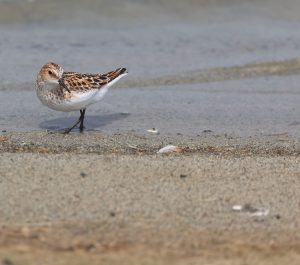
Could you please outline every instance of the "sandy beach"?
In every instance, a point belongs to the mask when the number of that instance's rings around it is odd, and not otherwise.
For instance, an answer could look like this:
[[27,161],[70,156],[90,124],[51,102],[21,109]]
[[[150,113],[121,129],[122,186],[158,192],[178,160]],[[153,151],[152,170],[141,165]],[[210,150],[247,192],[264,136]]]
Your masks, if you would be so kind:
[[[299,76],[300,70],[299,44],[300,4],[295,0],[234,1],[188,1],[177,3],[170,0],[158,1],[84,1],[50,1],[46,0],[20,1],[0,1],[0,184],[0,265],[97,264],[192,264],[299,264],[300,258],[299,208],[300,140]],[[48,61],[59,62],[67,71],[92,72],[105,72],[121,66],[128,67],[129,75],[112,88],[104,100],[87,109],[86,124],[87,130],[81,135],[78,130],[66,135],[61,132],[78,119],[78,113],[55,112],[42,106],[35,95],[34,86],[37,70]],[[168,145],[178,146],[177,152],[159,155],[157,151]],[[158,129],[158,133],[147,132],[153,128]]]

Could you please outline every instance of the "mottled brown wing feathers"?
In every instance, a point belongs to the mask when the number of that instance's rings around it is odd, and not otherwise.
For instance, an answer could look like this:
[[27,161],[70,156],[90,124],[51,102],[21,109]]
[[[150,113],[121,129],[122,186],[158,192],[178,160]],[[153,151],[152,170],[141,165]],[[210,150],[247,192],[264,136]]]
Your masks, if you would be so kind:
[[119,68],[113,71],[112,71],[105,74],[82,74],[74,72],[64,72],[63,76],[62,77],[59,81],[60,85],[65,88],[68,92],[72,91],[81,92],[87,91],[93,89],[99,89],[103,86],[109,83],[116,78],[121,75],[127,72],[125,68]]

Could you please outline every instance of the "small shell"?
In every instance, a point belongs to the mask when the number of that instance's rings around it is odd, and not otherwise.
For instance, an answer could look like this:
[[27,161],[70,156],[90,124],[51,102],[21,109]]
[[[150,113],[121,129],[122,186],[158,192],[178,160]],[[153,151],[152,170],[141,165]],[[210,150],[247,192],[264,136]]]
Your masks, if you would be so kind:
[[156,128],[152,128],[152,129],[147,130],[147,132],[155,134],[158,134],[159,132]]
[[175,152],[179,152],[182,150],[177,146],[172,145],[168,145],[160,149],[157,153],[166,153]]
[[235,211],[242,211],[243,210],[243,206],[241,205],[234,205],[233,207],[232,205],[232,210]]
[[258,210],[252,213],[248,213],[251,215],[249,216],[256,217],[263,217],[268,216],[269,212],[269,209],[265,209],[261,208],[260,209],[256,209]]
[[252,206],[249,204],[245,204],[244,206],[240,205],[236,205],[232,206],[232,210],[238,212],[242,212],[249,215],[249,216],[254,217],[264,217],[268,216],[269,212],[269,209],[261,208],[256,208]]

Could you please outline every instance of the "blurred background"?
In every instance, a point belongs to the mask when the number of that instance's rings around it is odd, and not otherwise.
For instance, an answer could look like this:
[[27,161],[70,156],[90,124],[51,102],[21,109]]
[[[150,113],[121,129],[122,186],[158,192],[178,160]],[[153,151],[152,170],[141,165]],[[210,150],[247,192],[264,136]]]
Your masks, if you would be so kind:
[[126,65],[131,71],[132,76],[154,76],[224,66],[240,65],[246,63],[260,62],[298,57],[299,53],[300,34],[297,29],[300,21],[300,2],[296,0],[189,0],[182,1],[164,0],[85,0],[0,0],[0,24],[1,28],[0,53],[2,64],[1,84],[17,81],[30,81],[32,73],[47,61],[55,61],[67,68],[89,71],[104,71],[113,67]]

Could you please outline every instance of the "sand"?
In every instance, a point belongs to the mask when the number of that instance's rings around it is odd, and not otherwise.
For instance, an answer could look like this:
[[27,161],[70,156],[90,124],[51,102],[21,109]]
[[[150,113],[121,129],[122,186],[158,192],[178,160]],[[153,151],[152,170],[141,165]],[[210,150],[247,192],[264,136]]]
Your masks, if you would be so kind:
[[[4,261],[14,264],[39,264],[42,258],[44,264],[52,264],[59,260],[60,264],[97,264],[101,262],[108,264],[182,264],[190,263],[233,264],[253,263],[265,264],[298,263],[299,243],[298,181],[300,169],[299,150],[299,141],[285,134],[251,138],[235,138],[224,135],[215,136],[205,133],[197,137],[190,138],[185,136],[165,137],[158,135],[145,136],[130,134],[107,135],[97,132],[73,133],[67,136],[59,132],[52,133],[4,133],[0,139],[2,153],[0,160],[1,184],[0,201],[1,222],[0,255]],[[180,147],[179,153],[157,154],[158,149],[168,144],[174,144]],[[236,205],[242,205],[247,210],[235,211],[231,208]],[[255,216],[256,211],[267,212],[262,216]]]
[[[138,155],[56,154],[2,153],[1,158],[1,201],[6,203],[1,204],[1,256],[8,258],[17,264],[19,259],[24,264],[38,264],[41,257],[45,257],[44,264],[51,264],[53,255],[59,255],[54,259],[60,259],[61,264],[66,264],[76,258],[78,264],[83,264],[91,259],[91,265],[104,259],[109,265],[120,261],[130,264],[148,264],[152,262],[164,264],[185,264],[185,262],[210,262],[217,265],[229,259],[228,264],[238,264],[257,260],[259,264],[279,264],[285,260],[290,263],[299,259],[299,232],[299,217],[297,193],[300,165],[299,156],[253,156],[239,157],[195,154],[189,155]],[[235,205],[250,205],[255,208],[262,208],[270,212],[265,216],[254,216],[248,211],[235,212],[231,209]]]

